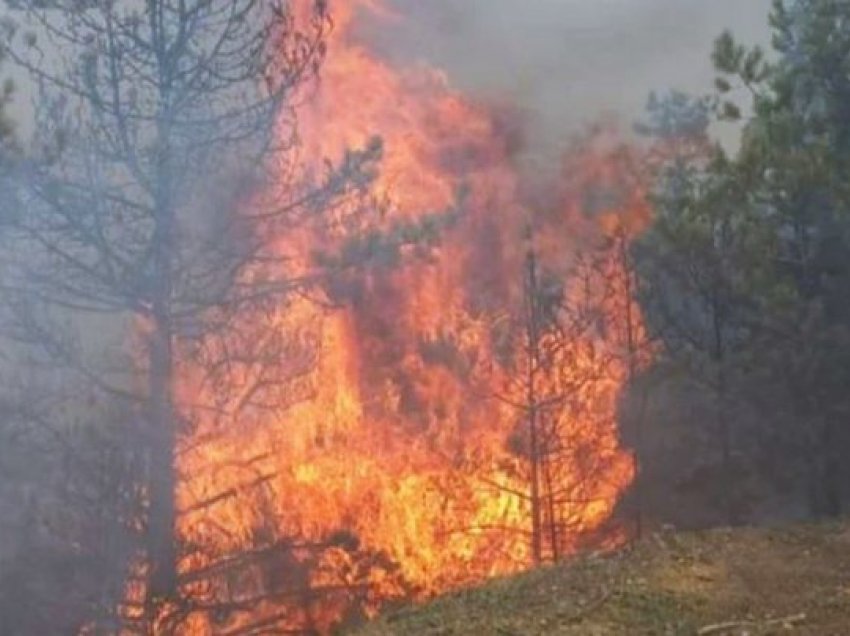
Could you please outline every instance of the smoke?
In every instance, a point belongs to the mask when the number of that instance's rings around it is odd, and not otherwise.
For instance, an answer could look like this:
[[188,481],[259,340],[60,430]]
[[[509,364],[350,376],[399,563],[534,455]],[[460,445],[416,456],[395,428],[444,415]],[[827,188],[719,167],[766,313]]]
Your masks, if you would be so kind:
[[[385,56],[407,63],[422,62],[445,70],[454,84],[475,97],[512,102],[529,117],[531,150],[547,159],[563,148],[570,135],[601,117],[615,116],[627,124],[640,116],[650,91],[675,88],[695,93],[710,90],[713,74],[709,57],[714,38],[728,27],[745,42],[767,44],[768,38],[767,14],[772,0],[386,0],[402,19],[365,21],[360,25],[362,36]],[[31,86],[8,65],[4,74],[16,80],[19,94],[10,113],[24,136],[31,132]]]
[[767,44],[768,35],[767,16],[772,0],[546,0],[390,0],[403,19],[363,24],[366,38],[385,55],[407,63],[420,61],[446,70],[452,82],[466,92],[484,99],[511,100],[529,117],[531,151],[546,158],[561,150],[569,137],[588,123],[612,116],[628,125],[641,115],[650,91],[676,89],[699,94],[711,89],[713,77],[710,56],[713,40],[728,27],[744,42]]

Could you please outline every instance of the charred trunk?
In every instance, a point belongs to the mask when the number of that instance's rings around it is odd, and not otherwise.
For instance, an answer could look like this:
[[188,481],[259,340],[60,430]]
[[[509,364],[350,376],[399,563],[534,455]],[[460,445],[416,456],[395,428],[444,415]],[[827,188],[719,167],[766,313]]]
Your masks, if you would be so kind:
[[150,355],[150,398],[149,411],[150,438],[148,540],[150,566],[149,601],[156,601],[173,598],[176,591],[176,552],[174,543],[175,529],[175,501],[176,473],[174,459],[176,436],[173,395],[173,350],[170,323],[166,315],[159,314],[155,319],[154,332],[151,336]]

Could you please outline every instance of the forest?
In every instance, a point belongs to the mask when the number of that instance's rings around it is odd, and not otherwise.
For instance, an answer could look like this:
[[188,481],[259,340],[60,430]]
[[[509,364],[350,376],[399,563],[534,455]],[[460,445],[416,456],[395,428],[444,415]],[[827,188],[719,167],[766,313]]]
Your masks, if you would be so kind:
[[0,18],[0,208],[0,635],[181,635],[340,634],[392,609],[589,553],[614,553],[663,530],[758,526],[841,519],[850,503],[850,4],[839,0],[774,0],[767,22],[768,48],[720,31],[705,57],[715,79],[700,92],[645,86],[647,107],[631,121],[599,114],[562,142],[557,159],[535,164],[527,111],[506,97],[487,99],[459,88],[443,68],[387,54],[374,37],[411,18],[391,0],[5,0]]

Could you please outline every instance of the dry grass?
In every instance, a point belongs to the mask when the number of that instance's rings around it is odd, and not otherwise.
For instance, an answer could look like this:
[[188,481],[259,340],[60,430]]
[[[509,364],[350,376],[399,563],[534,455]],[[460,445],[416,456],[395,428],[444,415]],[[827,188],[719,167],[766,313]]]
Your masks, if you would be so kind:
[[831,636],[850,636],[850,524],[831,524],[778,530],[752,529],[720,530],[701,533],[655,535],[634,548],[612,556],[586,558],[562,567],[547,568],[439,599],[428,605],[387,616],[359,631],[359,636],[410,636],[656,635],[730,634],[756,636],[785,633]]

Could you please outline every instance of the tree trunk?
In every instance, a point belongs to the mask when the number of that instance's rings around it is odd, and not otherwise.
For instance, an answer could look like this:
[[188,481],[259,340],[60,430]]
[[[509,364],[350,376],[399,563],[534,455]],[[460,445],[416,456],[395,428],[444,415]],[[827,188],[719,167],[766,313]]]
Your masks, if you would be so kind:
[[539,361],[538,311],[536,298],[537,286],[536,260],[533,250],[529,250],[527,262],[526,298],[527,312],[526,321],[528,345],[527,401],[529,425],[531,482],[530,488],[532,525],[532,557],[534,565],[539,565],[542,561],[542,507],[540,481],[541,456],[538,406],[536,390],[536,379]]
[[815,511],[817,517],[836,518],[840,516],[842,512],[840,475],[841,475],[841,462],[840,453],[836,451],[835,426],[831,418],[822,425],[817,463]]
[[715,296],[712,301],[713,335],[713,360],[716,366],[715,409],[715,420],[719,446],[721,466],[720,493],[721,505],[726,523],[731,526],[737,524],[737,517],[734,507],[734,500],[732,494],[736,485],[732,468],[732,443],[727,400],[728,400],[727,373],[726,365],[727,359],[726,343],[724,335],[726,323],[725,316],[725,309],[723,301],[718,300],[719,292],[715,292]]
[[[624,284],[623,296],[626,322],[627,370],[627,390],[631,390],[637,377],[639,365],[637,328],[635,322],[634,296],[636,285],[633,278],[634,270],[629,252],[629,244],[625,235],[621,233],[618,239],[619,260]],[[642,461],[646,454],[644,447],[643,417],[646,398],[645,391],[642,391],[640,405],[638,411],[633,417],[635,436],[635,448],[632,454],[635,472],[634,480],[635,488],[635,511],[634,515],[635,539],[640,541],[644,532],[645,498],[645,488]]]
[[151,412],[152,442],[150,468],[149,542],[151,575],[150,580],[150,598],[157,599],[172,597],[176,587],[176,556],[174,544],[175,522],[175,512],[174,497],[176,482],[174,459],[175,433],[171,390],[172,369],[170,336],[166,333],[156,333],[153,337],[151,368]]
[[[552,469],[551,462],[547,460],[543,467],[545,480],[548,524],[549,538],[552,561],[556,563],[560,560],[559,531],[558,527],[557,508],[555,500],[555,490],[552,475]],[[548,458],[548,444],[545,452]]]
[[170,295],[170,276],[161,269],[162,280],[157,281],[157,299],[154,304],[154,324],[150,347],[149,390],[149,423],[151,430],[149,492],[150,502],[148,525],[149,557],[151,566],[149,599],[154,600],[172,598],[176,590],[175,509],[176,470],[175,463],[176,428],[173,392],[174,370],[172,327],[166,298]]
[[151,432],[150,467],[149,485],[150,489],[149,530],[149,555],[151,571],[149,582],[149,600],[175,599],[177,586],[177,553],[175,543],[176,522],[175,499],[177,481],[175,455],[177,437],[174,392],[174,327],[172,319],[173,275],[177,226],[173,198],[172,154],[170,145],[171,133],[171,116],[168,109],[168,100],[163,98],[164,104],[158,125],[159,145],[157,160],[155,227],[152,238],[151,309],[153,326],[149,351],[149,405]]

